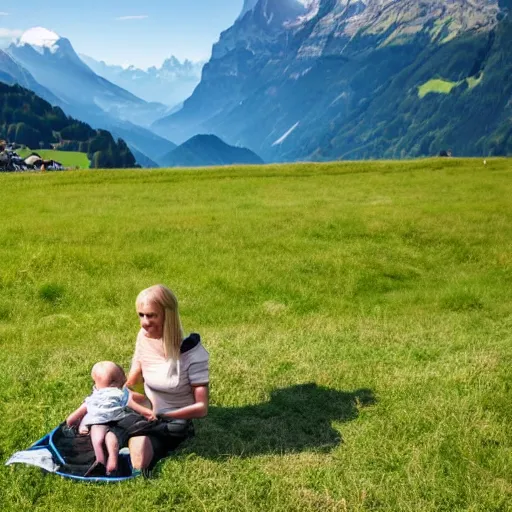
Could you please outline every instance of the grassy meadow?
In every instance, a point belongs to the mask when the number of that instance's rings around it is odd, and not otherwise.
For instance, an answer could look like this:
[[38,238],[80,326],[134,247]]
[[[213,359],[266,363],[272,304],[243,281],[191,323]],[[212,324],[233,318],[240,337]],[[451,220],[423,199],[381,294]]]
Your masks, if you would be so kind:
[[155,478],[110,485],[78,484],[24,465],[0,466],[0,510],[69,511],[412,511],[511,511],[512,507],[512,170],[511,160],[434,159],[409,162],[370,162],[241,167],[195,170],[89,171],[0,175],[0,460],[30,445],[59,423],[90,391],[90,368],[98,360],[111,359],[128,368],[138,327],[133,303],[139,290],[161,281],[177,292],[185,330],[200,332],[211,357],[211,405],[209,417],[196,422],[196,437],[158,467]]
[[469,77],[463,80],[456,82],[447,80],[439,79],[432,79],[421,85],[418,89],[418,97],[421,98],[425,97],[428,93],[432,93],[449,94],[453,88],[460,85],[464,82],[466,82],[469,89],[471,89],[479,84],[483,78],[483,72],[476,77]]

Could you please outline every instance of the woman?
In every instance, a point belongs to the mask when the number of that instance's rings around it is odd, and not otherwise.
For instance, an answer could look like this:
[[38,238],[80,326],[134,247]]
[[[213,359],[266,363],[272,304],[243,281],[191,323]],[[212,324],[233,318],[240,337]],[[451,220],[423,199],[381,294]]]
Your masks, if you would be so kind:
[[135,469],[151,469],[159,459],[165,456],[193,433],[192,419],[206,416],[208,409],[208,385],[209,381],[208,354],[202,345],[198,334],[192,334],[185,339],[179,316],[177,299],[169,289],[162,285],[155,285],[141,292],[136,299],[136,306],[141,328],[138,334],[132,365],[127,380],[127,386],[131,387],[143,381],[146,396],[134,393],[134,397],[139,403],[149,399],[154,414],[167,422],[167,435],[146,435],[131,438],[129,442],[130,453],[132,464]]

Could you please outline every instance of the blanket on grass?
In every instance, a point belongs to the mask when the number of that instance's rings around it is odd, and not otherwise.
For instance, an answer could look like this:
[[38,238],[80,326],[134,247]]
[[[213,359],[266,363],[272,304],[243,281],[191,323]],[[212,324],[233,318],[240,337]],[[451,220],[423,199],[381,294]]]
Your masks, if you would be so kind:
[[[67,427],[65,421],[25,450],[17,452],[8,459],[5,464],[22,463],[39,467],[48,472],[72,479],[93,482],[118,482],[139,476],[142,472],[133,469],[130,460],[128,448],[122,448],[119,453],[118,469],[115,476],[85,476],[95,461],[95,455],[89,435],[81,435],[77,433],[76,429]],[[137,414],[138,418],[134,421],[128,421],[129,425],[126,432],[127,438],[139,435],[146,435],[166,437],[173,436],[175,426],[171,423],[161,420],[149,422]],[[180,435],[183,435],[183,428],[181,427]]]

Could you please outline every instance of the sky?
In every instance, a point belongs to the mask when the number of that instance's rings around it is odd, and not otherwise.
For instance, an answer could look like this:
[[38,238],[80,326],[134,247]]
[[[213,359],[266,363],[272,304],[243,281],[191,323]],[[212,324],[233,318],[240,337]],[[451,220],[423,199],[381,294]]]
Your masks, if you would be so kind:
[[2,0],[0,4],[0,47],[6,47],[15,37],[19,37],[25,30],[37,26],[42,26],[70,40],[76,52],[113,64],[146,68],[153,65],[160,66],[165,59],[173,55],[180,60],[187,58],[194,61],[209,60],[212,45],[217,41],[222,31],[230,27],[242,10],[243,0],[90,0],[83,2],[72,0]]

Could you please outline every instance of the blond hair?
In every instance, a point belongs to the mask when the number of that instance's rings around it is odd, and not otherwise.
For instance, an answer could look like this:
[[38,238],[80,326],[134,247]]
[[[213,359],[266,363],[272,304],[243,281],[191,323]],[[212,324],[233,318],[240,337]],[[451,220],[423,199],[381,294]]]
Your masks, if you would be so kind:
[[180,349],[184,336],[178,309],[178,302],[176,297],[172,291],[164,285],[159,284],[150,287],[140,292],[136,300],[136,307],[144,302],[149,302],[157,305],[162,309],[164,317],[162,341],[163,343],[164,355],[167,360],[171,359],[178,362],[180,355]]

